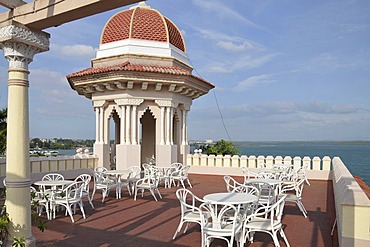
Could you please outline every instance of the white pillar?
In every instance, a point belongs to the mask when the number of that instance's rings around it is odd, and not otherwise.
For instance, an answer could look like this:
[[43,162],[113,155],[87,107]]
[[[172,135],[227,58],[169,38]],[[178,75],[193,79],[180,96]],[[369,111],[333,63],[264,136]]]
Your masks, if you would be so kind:
[[131,127],[132,133],[132,145],[137,145],[137,107],[138,106],[134,105],[132,107],[132,123]]
[[174,114],[174,108],[172,107],[170,107],[170,123],[169,128],[170,126],[169,130],[170,144],[171,145],[175,144],[173,143],[174,127],[174,120],[173,122]]
[[161,126],[159,127],[161,127],[160,134],[160,145],[164,145],[165,143],[165,138],[164,140],[165,132],[165,107],[161,106],[160,108],[161,114],[161,123],[160,121]]
[[170,118],[171,112],[171,107],[166,107],[166,135],[165,133],[166,143],[164,144],[169,145],[170,145],[170,126],[171,122]]
[[121,113],[121,118],[120,122],[121,122],[120,128],[121,126],[120,135],[121,135],[120,138],[120,144],[126,144],[125,135],[125,130],[126,132],[125,128],[126,124],[125,126],[125,118],[126,114],[125,109],[125,105],[122,105],[121,107],[122,115]]
[[182,111],[182,139],[181,141],[182,145],[187,145],[187,135],[186,131],[187,123],[187,111],[184,109],[180,110]]
[[128,105],[126,107],[126,131],[125,129],[126,133],[126,144],[129,145],[131,144],[130,134],[131,124],[131,116],[130,118],[131,111],[131,107],[132,106]]
[[99,111],[100,113],[100,117],[99,132],[99,136],[100,134],[99,140],[101,144],[104,144],[104,108],[102,107],[101,106]]
[[99,137],[99,121],[100,113],[100,109],[99,107],[95,107],[96,119],[96,139],[95,143],[99,143],[100,140],[99,139],[100,135]]
[[49,50],[49,34],[42,32],[35,32],[31,31],[25,27],[19,27],[15,25],[0,27],[1,40],[0,47],[4,52],[5,58],[9,61],[8,78],[8,104],[7,127],[6,183],[7,187],[6,206],[7,211],[10,221],[8,228],[8,242],[3,244],[10,247],[15,236],[17,238],[24,237],[26,246],[35,246],[36,242],[32,235],[31,214],[30,188],[31,182],[30,178],[29,147],[29,99],[28,64],[32,62],[34,54]]

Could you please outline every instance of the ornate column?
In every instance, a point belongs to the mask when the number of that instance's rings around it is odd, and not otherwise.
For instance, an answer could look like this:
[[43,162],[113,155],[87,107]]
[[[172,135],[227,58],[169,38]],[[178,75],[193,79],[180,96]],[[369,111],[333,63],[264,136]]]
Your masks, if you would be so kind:
[[38,53],[49,50],[49,39],[50,35],[48,33],[31,31],[25,27],[14,24],[0,28],[0,47],[4,52],[5,58],[9,61],[8,78],[8,106],[7,129],[7,147],[6,166],[7,192],[6,203],[10,221],[8,229],[9,231],[8,241],[9,246],[14,237],[25,237],[27,246],[35,246],[35,240],[32,235],[30,191],[29,186],[31,185],[30,174],[29,149],[29,116],[28,89],[29,85],[28,78],[28,64],[33,61],[33,56]]
[[97,100],[93,102],[93,105],[96,111],[96,141],[95,143],[99,144],[103,144],[104,142],[103,136],[104,132],[104,123],[103,125],[104,117],[104,108],[105,100]]
[[120,135],[121,135],[120,138],[120,144],[126,144],[125,135],[125,119],[126,115],[125,106],[123,105],[119,106],[121,107],[122,114],[121,115],[121,123],[120,128],[121,126]]
[[170,118],[171,114],[171,107],[167,106],[166,109],[166,128],[165,135],[166,139],[165,143],[166,145],[170,145],[171,144],[170,141],[170,130],[171,126],[170,128],[171,120]]
[[173,145],[174,144],[173,140],[174,130],[174,120],[173,122],[174,114],[174,110],[175,110],[172,106],[170,109],[170,117],[169,132],[169,137],[170,145]]
[[126,131],[125,129],[126,135],[125,133],[126,137],[125,143],[128,145],[131,145],[130,131],[131,125],[131,107],[130,105],[126,105]]
[[137,105],[133,105],[132,108],[132,136],[131,134],[132,138],[132,145],[137,145],[138,141],[137,140]]
[[99,141],[100,134],[99,136],[99,120],[100,112],[100,108],[96,107],[94,107],[96,115],[96,139],[95,143],[99,143],[100,139]]
[[160,137],[160,145],[165,145],[165,138],[164,140],[165,136],[164,134],[165,132],[165,107],[163,106],[160,107],[161,115],[161,120],[160,125],[161,123],[160,130],[161,128]]
[[189,109],[190,111],[190,106],[188,105],[183,104],[181,107],[182,117],[182,125],[181,144],[184,145],[188,145],[187,127],[187,116]]

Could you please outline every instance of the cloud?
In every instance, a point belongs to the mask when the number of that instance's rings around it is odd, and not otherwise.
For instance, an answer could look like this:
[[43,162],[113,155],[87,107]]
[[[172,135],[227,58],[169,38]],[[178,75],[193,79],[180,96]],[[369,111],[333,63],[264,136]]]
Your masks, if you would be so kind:
[[30,69],[30,74],[29,78],[31,86],[36,85],[40,86],[41,85],[55,86],[57,84],[61,85],[62,84],[68,84],[66,77],[59,72],[46,69],[32,69],[31,71]]
[[193,0],[193,4],[207,11],[212,12],[221,17],[225,19],[229,19],[238,21],[250,26],[254,27],[259,28],[259,26],[242,15],[228,6],[221,3],[222,2],[215,1]]
[[84,45],[67,45],[65,46],[56,44],[52,44],[51,47],[51,52],[55,52],[57,54],[61,55],[61,57],[65,57],[67,59],[75,58],[90,59],[94,57],[95,55],[95,50],[92,46]]
[[251,50],[255,49],[256,46],[250,42],[248,41],[244,41],[243,43],[239,44],[234,43],[230,41],[218,41],[216,45],[226,50],[234,52],[237,52]]
[[276,81],[276,80],[271,79],[271,76],[269,75],[260,75],[256,76],[252,76],[238,83],[238,84],[233,90],[238,92],[245,91],[254,86],[263,84],[264,85],[272,83]]

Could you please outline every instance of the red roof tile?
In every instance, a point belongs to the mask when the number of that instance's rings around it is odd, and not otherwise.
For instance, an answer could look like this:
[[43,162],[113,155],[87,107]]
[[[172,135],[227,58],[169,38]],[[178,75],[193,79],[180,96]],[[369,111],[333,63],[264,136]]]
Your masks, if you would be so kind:
[[113,42],[130,38],[163,42],[168,42],[184,52],[186,52],[184,40],[181,33],[174,23],[157,11],[148,7],[145,8],[138,7],[120,12],[115,15],[108,21],[103,30],[101,37],[101,44]]

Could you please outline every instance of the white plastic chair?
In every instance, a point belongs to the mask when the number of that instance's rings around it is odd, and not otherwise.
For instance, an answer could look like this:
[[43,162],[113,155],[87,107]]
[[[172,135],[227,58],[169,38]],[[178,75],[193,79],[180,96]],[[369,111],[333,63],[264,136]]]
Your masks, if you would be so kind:
[[268,233],[272,238],[274,242],[275,246],[280,246],[277,234],[279,232],[288,247],[290,246],[288,241],[284,233],[281,222],[282,218],[286,194],[275,203],[271,205],[258,208],[255,212],[248,216],[244,224],[242,234],[240,240],[241,246],[244,246],[244,243],[248,240],[253,243],[253,240],[255,232],[261,232]]
[[243,167],[241,168],[244,176],[244,182],[251,178],[251,177],[256,178],[258,177],[258,173],[254,172],[252,172],[249,168],[245,167]]
[[232,192],[234,189],[243,185],[244,184],[240,183],[237,181],[232,177],[228,175],[225,175],[223,178],[226,184],[226,188],[227,192]]
[[131,173],[130,177],[128,179],[129,184],[129,188],[131,188],[131,191],[129,191],[132,195],[134,192],[134,188],[136,181],[140,179],[141,177],[141,170],[140,166],[130,166],[128,169]]
[[186,180],[189,186],[192,188],[192,186],[188,177],[188,172],[190,168],[190,166],[188,165],[184,166],[178,171],[175,171],[171,173],[170,178],[170,184],[174,183],[175,185],[175,181],[179,181],[178,182],[177,186],[179,186],[180,182],[182,184],[183,188],[186,188],[184,182]]
[[30,187],[31,193],[31,202],[32,206],[36,207],[36,211],[40,217],[43,211],[43,208],[45,208],[46,214],[48,220],[51,220],[50,199],[48,194],[44,194],[42,191],[38,191],[32,186]]
[[137,195],[138,190],[141,190],[142,194],[142,198],[144,194],[144,190],[149,190],[152,195],[157,202],[157,199],[154,192],[155,191],[157,192],[160,198],[162,198],[158,188],[160,176],[159,178],[159,170],[153,167],[151,168],[149,168],[149,174],[145,177],[136,181],[134,190],[135,192],[134,196],[134,200],[136,201]]
[[[201,218],[202,244],[202,246],[210,246],[212,239],[221,239],[227,242],[228,247],[232,247],[234,242],[235,237],[242,229],[243,223],[243,216],[239,213],[240,205],[236,206],[229,204],[215,204],[206,202],[200,205],[200,210],[202,211]],[[234,216],[233,214],[231,218],[228,214],[228,212],[234,212]]]
[[115,188],[116,192],[116,198],[118,198],[118,190],[117,181],[114,180],[109,176],[102,172],[94,172],[94,187],[91,199],[93,200],[96,190],[102,190],[102,203],[109,194],[110,189]]
[[45,180],[49,181],[60,180],[64,180],[64,176],[62,174],[56,173],[51,173],[47,174],[42,177],[42,181],[47,181]]
[[127,175],[123,175],[119,176],[117,185],[118,187],[118,198],[121,198],[122,194],[122,188],[125,187],[126,187],[130,196],[131,196],[130,183],[130,177],[132,176],[132,172],[131,172]]
[[84,183],[83,189],[82,192],[82,198],[86,197],[88,200],[92,208],[94,209],[94,206],[90,197],[89,193],[89,184],[91,180],[91,175],[87,174],[81,174],[73,181],[78,182],[80,181]]
[[94,170],[94,172],[104,172],[108,171],[108,169],[104,167],[95,167]]
[[53,198],[52,203],[53,218],[55,219],[55,207],[58,206],[64,206],[66,209],[66,213],[68,213],[70,217],[72,222],[74,223],[74,220],[72,210],[72,206],[75,208],[76,205],[79,205],[82,214],[84,219],[86,219],[86,218],[83,206],[82,197],[82,193],[84,185],[84,182],[74,182],[59,192],[54,194]]
[[307,212],[302,202],[302,194],[305,182],[305,178],[304,177],[300,177],[300,178],[295,179],[292,184],[284,185],[280,193],[286,195],[285,200],[287,202],[295,202],[306,219],[307,217]]
[[[193,194],[190,190],[183,188],[182,189],[178,189],[176,192],[176,196],[178,199],[180,203],[181,213],[181,218],[177,229],[175,233],[174,234],[173,239],[175,239],[177,235],[180,231],[182,227],[185,222],[187,223],[185,229],[184,228],[184,233],[186,232],[190,223],[194,223],[201,224],[201,220],[200,216],[202,213],[199,208],[200,205],[205,202],[205,201],[199,198]],[[205,217],[207,217],[206,214]]]

